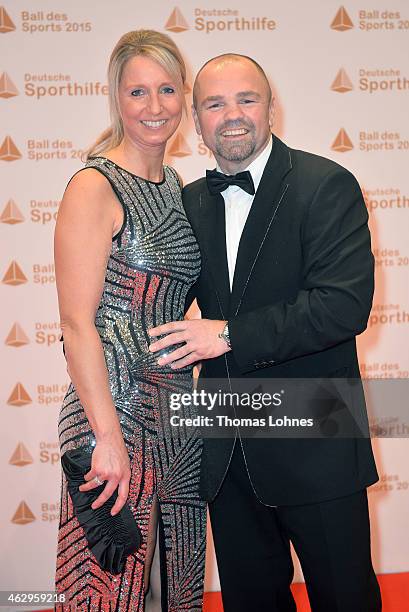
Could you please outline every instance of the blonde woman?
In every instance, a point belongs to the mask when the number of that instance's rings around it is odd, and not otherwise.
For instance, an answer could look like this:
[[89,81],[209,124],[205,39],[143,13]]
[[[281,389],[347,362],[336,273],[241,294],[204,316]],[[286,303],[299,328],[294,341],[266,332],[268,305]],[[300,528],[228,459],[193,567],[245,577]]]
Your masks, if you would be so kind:
[[148,29],[125,33],[112,52],[108,73],[112,125],[91,149],[85,167],[70,180],[61,204],[55,235],[55,255],[60,313],[67,364],[72,381],[61,409],[59,427],[63,474],[56,582],[57,592],[66,600],[57,607],[65,610],[144,611],[154,548],[159,546],[161,565],[161,610],[202,610],[205,539],[205,506],[198,494],[201,443],[182,427],[171,427],[169,420],[170,395],[192,390],[192,371],[189,367],[179,371],[158,364],[157,356],[149,352],[149,328],[183,317],[186,294],[200,274],[200,253],[181,203],[181,189],[176,172],[163,163],[166,144],[179,125],[184,107],[185,66],[179,51],[170,37]]

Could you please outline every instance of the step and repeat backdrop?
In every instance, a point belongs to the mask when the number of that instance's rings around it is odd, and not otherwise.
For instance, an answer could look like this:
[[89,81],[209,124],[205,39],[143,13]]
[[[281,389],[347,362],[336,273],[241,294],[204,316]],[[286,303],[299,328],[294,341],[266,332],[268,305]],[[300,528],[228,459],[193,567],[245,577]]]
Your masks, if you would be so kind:
[[[56,421],[68,380],[61,348],[53,256],[53,232],[59,205],[67,180],[81,165],[81,154],[108,124],[106,70],[111,49],[122,34],[132,29],[151,28],[169,33],[185,56],[189,75],[186,96],[190,107],[192,82],[197,69],[213,55],[233,51],[253,56],[265,69],[275,92],[275,132],[291,146],[327,156],[354,172],[364,191],[370,219],[376,265],[376,291],[368,328],[359,341],[360,368],[365,379],[407,379],[409,374],[408,340],[409,306],[408,276],[409,156],[408,94],[409,90],[409,5],[406,0],[346,0],[343,7],[336,0],[301,2],[296,0],[208,1],[179,0],[176,6],[164,0],[145,2],[130,0],[74,2],[67,0],[0,0],[0,301],[1,400],[0,457],[1,486],[0,529],[2,544],[0,589],[52,589],[54,572],[60,473]],[[378,573],[409,571],[407,516],[409,509],[409,440],[393,436],[393,405],[385,406],[385,419],[374,444],[381,481],[369,490],[375,567]],[[168,147],[168,158],[186,182],[200,177],[215,161],[196,133],[189,115]],[[220,588],[210,533],[206,581],[208,591]],[[297,580],[303,579],[297,563]]]

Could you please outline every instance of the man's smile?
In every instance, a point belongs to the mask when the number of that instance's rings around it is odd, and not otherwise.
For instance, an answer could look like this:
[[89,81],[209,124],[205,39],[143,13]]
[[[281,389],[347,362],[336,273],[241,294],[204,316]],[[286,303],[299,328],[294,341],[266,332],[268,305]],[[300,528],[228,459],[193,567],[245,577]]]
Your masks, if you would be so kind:
[[239,128],[235,129],[228,129],[221,132],[222,137],[232,138],[239,137],[245,135],[249,132],[249,130],[245,128]]

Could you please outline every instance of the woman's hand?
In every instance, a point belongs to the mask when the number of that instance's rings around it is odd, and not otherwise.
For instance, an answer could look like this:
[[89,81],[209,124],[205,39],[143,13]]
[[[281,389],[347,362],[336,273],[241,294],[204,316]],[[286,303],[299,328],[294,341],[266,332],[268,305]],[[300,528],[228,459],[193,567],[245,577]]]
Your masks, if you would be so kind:
[[111,511],[112,516],[116,515],[122,508],[127,500],[129,491],[130,471],[130,465],[128,453],[124,442],[121,433],[119,432],[98,441],[93,452],[92,457],[91,469],[84,477],[86,484],[79,486],[80,491],[86,492],[100,486],[96,478],[100,481],[106,482],[105,487],[97,499],[93,502],[92,507],[94,509],[101,507],[112,495],[118,487],[118,496]]

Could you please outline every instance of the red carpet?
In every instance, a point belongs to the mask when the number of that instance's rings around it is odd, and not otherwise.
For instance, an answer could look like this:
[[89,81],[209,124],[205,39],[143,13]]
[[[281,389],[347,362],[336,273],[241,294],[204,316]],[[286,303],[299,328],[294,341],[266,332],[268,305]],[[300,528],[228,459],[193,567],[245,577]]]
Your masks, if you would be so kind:
[[[383,605],[382,612],[407,612],[409,599],[409,573],[402,573],[400,574],[386,574],[378,576],[382,594]],[[301,583],[292,585],[292,589],[297,606],[297,612],[310,612],[310,607],[308,601],[305,585]],[[220,593],[205,593],[205,599],[204,612],[223,612],[223,608]]]

